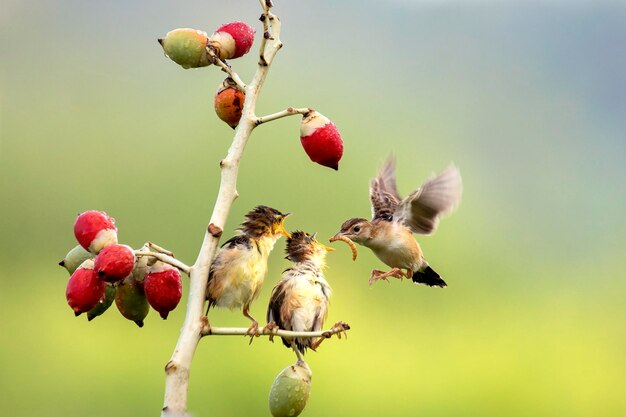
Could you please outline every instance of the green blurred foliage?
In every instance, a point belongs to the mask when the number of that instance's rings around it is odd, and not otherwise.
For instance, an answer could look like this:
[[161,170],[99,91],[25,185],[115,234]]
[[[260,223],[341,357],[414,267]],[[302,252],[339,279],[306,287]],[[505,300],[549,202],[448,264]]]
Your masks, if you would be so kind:
[[[444,1],[290,2],[276,0],[276,13],[282,17],[284,49],[279,54],[259,102],[259,115],[291,106],[312,106],[335,121],[346,142],[339,173],[310,163],[300,147],[296,117],[259,127],[248,146],[239,174],[239,197],[226,224],[229,235],[252,206],[264,203],[295,214],[286,225],[331,237],[345,218],[368,215],[367,185],[380,163],[391,151],[397,154],[400,192],[407,194],[430,174],[455,161],[464,176],[464,199],[457,213],[444,220],[435,236],[419,238],[431,264],[450,284],[445,290],[413,286],[407,282],[366,286],[370,270],[383,265],[362,247],[354,264],[345,245],[330,255],[327,276],[335,292],[328,322],[343,320],[353,326],[347,341],[332,340],[307,357],[314,374],[312,395],[304,415],[483,416],[623,416],[626,412],[626,313],[624,273],[626,146],[626,62],[621,51],[626,40],[626,9],[622,3],[584,2],[525,3]],[[212,95],[224,76],[213,68],[184,71],[164,57],[155,39],[176,26],[211,30],[229,19],[254,23],[259,14],[257,1],[207,2],[83,2],[63,0],[35,3],[7,0],[0,14],[0,313],[0,400],[3,416],[157,416],[163,401],[163,367],[173,350],[184,314],[182,305],[163,322],[153,310],[141,330],[112,309],[89,324],[83,315],[75,320],[63,297],[68,273],[55,265],[74,244],[71,227],[77,213],[89,209],[105,210],[117,219],[121,241],[138,248],[147,239],[172,249],[181,260],[193,263],[220,183],[218,161],[225,154],[233,132],[212,113]],[[286,348],[259,338],[251,346],[241,337],[203,339],[196,353],[190,385],[190,409],[195,416],[268,415],[267,394],[274,377],[295,358]],[[287,264],[281,241],[271,259],[266,285],[251,314],[262,319],[270,290]],[[212,324],[247,326],[240,312],[211,311]],[[233,64],[245,80],[252,75],[257,57],[252,53]]]

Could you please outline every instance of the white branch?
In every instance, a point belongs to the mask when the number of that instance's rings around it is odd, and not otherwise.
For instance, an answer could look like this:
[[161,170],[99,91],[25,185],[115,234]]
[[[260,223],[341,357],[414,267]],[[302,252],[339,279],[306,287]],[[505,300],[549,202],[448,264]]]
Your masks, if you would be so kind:
[[189,275],[191,271],[191,267],[182,262],[175,258],[164,253],[161,253],[149,251],[144,251],[138,250],[134,252],[136,256],[142,257],[143,256],[153,257],[163,262],[173,266],[181,270]]
[[177,344],[170,360],[165,367],[166,376],[164,402],[162,417],[181,417],[186,416],[189,376],[192,360],[200,338],[203,325],[202,320],[209,269],[216,253],[219,240],[232,204],[238,195],[236,188],[239,165],[246,145],[255,126],[255,111],[257,99],[274,57],[282,45],[280,41],[280,20],[268,11],[270,6],[266,0],[264,8],[271,39],[266,39],[262,44],[261,56],[265,57],[264,65],[259,64],[252,80],[245,88],[246,97],[240,121],[227,155],[220,163],[221,171],[220,187],[208,228],[195,263],[191,268],[189,293],[185,318]]
[[149,248],[157,252],[163,253],[170,256],[174,257],[174,253],[162,247],[157,245],[152,242],[147,242],[145,245]]
[[[291,331],[280,329],[262,329],[254,336],[276,336],[288,338],[314,338],[321,337],[328,338],[335,334],[340,334],[350,329],[350,328],[347,324],[343,323],[342,327],[337,325],[328,330],[322,331],[313,331],[309,332],[301,331]],[[217,335],[228,336],[250,336],[248,328],[222,327],[208,327],[202,330],[202,336],[213,336]]]
[[259,117],[255,119],[255,124],[258,125],[285,117],[298,114],[304,115],[313,111],[313,109],[309,108],[297,108],[289,107],[282,111],[268,115]]

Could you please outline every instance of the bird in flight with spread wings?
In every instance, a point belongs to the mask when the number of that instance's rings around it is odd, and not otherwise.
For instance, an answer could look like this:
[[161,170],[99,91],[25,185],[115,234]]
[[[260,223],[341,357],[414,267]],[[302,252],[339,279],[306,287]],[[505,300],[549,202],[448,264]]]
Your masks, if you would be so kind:
[[438,175],[429,178],[406,198],[402,199],[397,190],[395,172],[395,158],[391,155],[381,168],[377,177],[371,180],[369,192],[372,208],[372,221],[362,218],[351,218],[343,223],[340,231],[331,239],[346,238],[371,249],[378,258],[392,269],[387,272],[374,269],[371,274],[369,283],[390,277],[403,278],[411,278],[414,283],[443,287],[448,284],[428,264],[418,243],[413,237],[413,233],[428,235],[436,230],[440,217],[453,211],[460,202],[462,190],[461,172],[452,164]]

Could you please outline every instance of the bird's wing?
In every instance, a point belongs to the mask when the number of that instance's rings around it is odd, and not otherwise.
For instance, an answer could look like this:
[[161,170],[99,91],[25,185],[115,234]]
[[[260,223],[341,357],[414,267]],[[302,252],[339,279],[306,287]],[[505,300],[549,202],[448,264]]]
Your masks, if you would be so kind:
[[390,221],[400,202],[401,198],[397,190],[395,174],[395,158],[392,154],[385,162],[381,168],[377,177],[371,180],[370,185],[370,198],[372,209],[372,220],[379,219]]
[[318,305],[314,317],[312,331],[318,331],[322,330],[323,326],[328,314],[328,310],[329,300],[331,296],[332,291],[328,283],[323,276],[319,275],[318,276],[315,281],[316,285],[318,285],[322,297],[319,298]]
[[282,279],[273,289],[270,298],[266,317],[268,323],[273,321],[282,329],[287,329],[288,323],[285,323],[285,318],[281,313],[282,308],[285,301],[286,294],[287,290],[287,279]]
[[460,172],[454,165],[451,165],[438,175],[430,178],[418,189],[405,198],[397,208],[393,215],[394,221],[404,224],[408,227],[415,233],[429,235],[437,228],[440,216],[444,215],[450,212],[457,206],[460,201],[462,190],[462,182]]

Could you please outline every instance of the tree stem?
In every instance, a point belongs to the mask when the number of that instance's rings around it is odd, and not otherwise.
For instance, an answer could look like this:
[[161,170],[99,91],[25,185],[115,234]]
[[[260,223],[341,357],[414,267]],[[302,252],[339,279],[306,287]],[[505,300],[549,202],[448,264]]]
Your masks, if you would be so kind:
[[227,155],[220,163],[221,171],[220,187],[213,211],[197,259],[190,271],[190,287],[185,318],[177,344],[171,357],[165,368],[165,390],[162,417],[186,417],[189,377],[193,356],[202,335],[205,294],[209,270],[216,253],[219,240],[232,204],[238,195],[236,187],[239,166],[245,147],[256,124],[255,108],[257,99],[274,57],[282,45],[279,38],[280,32],[280,20],[269,11],[269,3],[265,2],[264,14],[271,36],[262,43],[263,50],[259,54],[265,58],[264,64],[259,64],[253,79],[245,88],[246,98],[240,121]]

